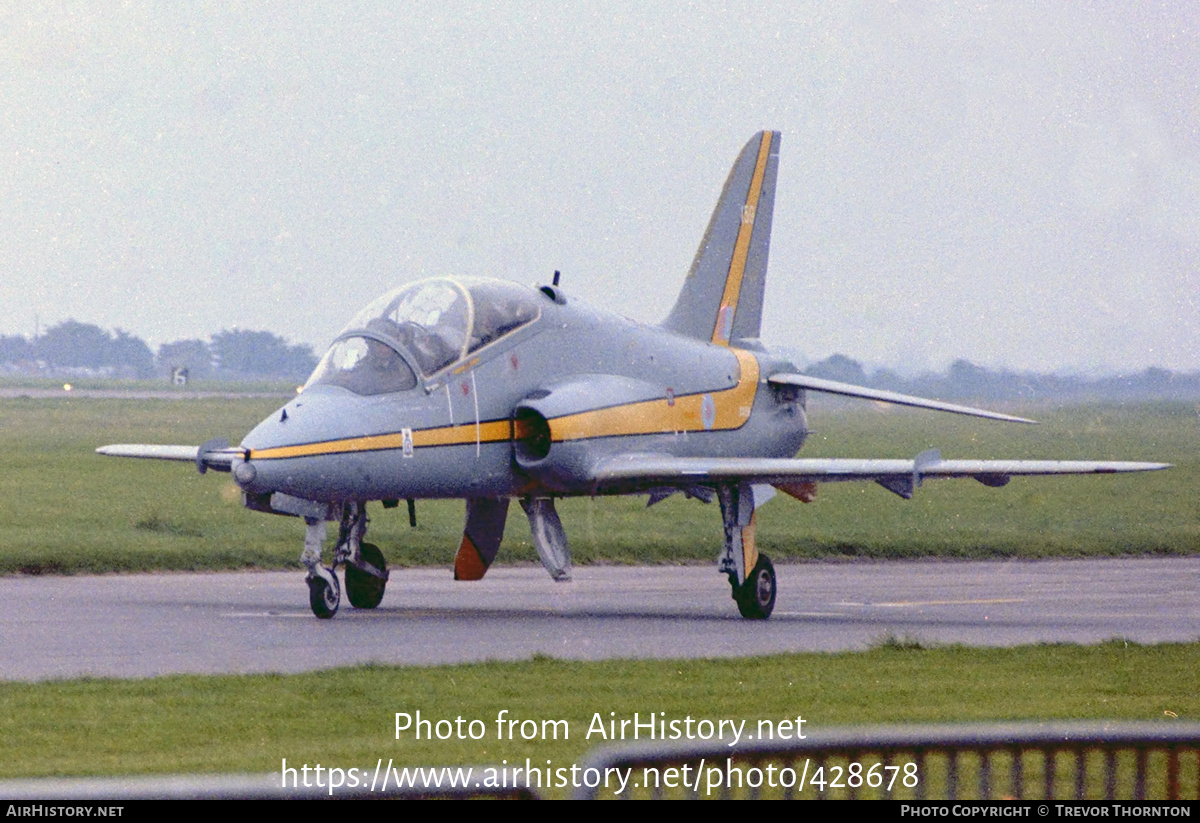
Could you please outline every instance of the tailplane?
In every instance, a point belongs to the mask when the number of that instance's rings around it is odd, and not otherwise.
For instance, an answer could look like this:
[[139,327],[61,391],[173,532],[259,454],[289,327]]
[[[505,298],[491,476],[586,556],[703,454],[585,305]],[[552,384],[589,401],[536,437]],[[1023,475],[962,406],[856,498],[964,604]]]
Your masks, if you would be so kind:
[[678,334],[725,345],[737,340],[759,337],[777,172],[780,132],[765,131],[757,134],[743,148],[730,172],[676,303],[663,324],[664,328]]

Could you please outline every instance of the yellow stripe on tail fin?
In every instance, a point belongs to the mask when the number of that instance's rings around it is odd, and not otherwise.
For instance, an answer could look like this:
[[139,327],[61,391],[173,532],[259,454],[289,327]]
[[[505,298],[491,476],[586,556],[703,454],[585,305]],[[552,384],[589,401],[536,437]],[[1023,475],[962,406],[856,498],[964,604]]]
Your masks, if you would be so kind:
[[735,340],[759,337],[777,171],[780,136],[779,132],[760,132],[745,145],[731,170],[677,301],[662,327],[678,334],[726,345]]

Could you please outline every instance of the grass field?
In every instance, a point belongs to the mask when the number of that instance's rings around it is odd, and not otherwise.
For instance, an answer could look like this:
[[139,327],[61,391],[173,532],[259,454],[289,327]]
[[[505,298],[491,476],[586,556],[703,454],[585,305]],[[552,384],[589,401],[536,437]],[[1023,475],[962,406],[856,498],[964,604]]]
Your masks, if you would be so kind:
[[[817,502],[806,505],[781,495],[761,512],[758,533],[760,547],[775,558],[886,557],[1074,557],[1127,554],[1192,554],[1200,550],[1200,414],[1190,405],[1013,409],[1043,421],[1031,427],[859,404],[853,407],[815,405],[810,415],[814,432],[803,456],[908,457],[935,446],[947,457],[978,457],[1153,460],[1176,464],[1169,472],[1117,477],[1019,478],[1000,490],[969,481],[928,482],[912,501],[903,501],[872,483],[822,485]],[[0,401],[0,573],[63,573],[161,569],[283,568],[296,566],[303,530],[298,520],[247,512],[228,474],[200,475],[186,465],[100,458],[94,448],[112,442],[200,443],[212,436],[228,436],[234,442],[280,403],[273,399],[136,400],[14,398]],[[559,504],[577,563],[647,563],[713,561],[720,546],[719,509],[676,497],[647,510],[644,498],[570,499]],[[394,565],[450,564],[462,531],[461,501],[419,502],[417,529],[408,529],[406,511],[373,507],[371,535]],[[514,508],[500,562],[537,562],[523,517]]]
[[[746,720],[750,729],[761,719],[805,718],[808,736],[833,726],[878,724],[1045,719],[1116,719],[1167,722],[1200,718],[1196,673],[1200,668],[1200,645],[1141,646],[1115,641],[1090,647],[1059,645],[987,650],[956,647],[923,649],[899,643],[855,653],[782,655],[740,660],[635,661],[579,662],[540,658],[525,662],[433,667],[367,667],[285,676],[176,676],[134,681],[90,680],[0,685],[0,740],[6,744],[0,777],[232,771],[271,772],[288,763],[362,768],[392,758],[396,765],[535,763],[569,764],[606,740],[588,730],[597,712],[603,720],[662,711],[668,719]],[[424,719],[481,719],[487,728],[480,740],[415,740],[410,732],[396,740],[394,713],[419,711]],[[507,708],[511,720],[567,720],[567,739],[498,739],[495,718]]]

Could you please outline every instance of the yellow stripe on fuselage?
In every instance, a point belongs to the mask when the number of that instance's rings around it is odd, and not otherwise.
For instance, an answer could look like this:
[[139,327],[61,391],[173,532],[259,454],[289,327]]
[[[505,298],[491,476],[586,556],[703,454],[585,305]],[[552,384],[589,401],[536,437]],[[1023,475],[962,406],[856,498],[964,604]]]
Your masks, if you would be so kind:
[[[706,392],[675,397],[673,403],[665,398],[622,405],[564,416],[550,420],[551,440],[555,442],[599,437],[701,431],[707,430],[702,422],[702,404]],[[759,373],[757,360],[750,352],[734,349],[740,365],[738,383],[730,389],[708,393],[712,398],[715,406],[714,420],[710,430],[726,430],[740,428],[750,416],[757,388]]]
[[[397,432],[313,443],[301,445],[278,447],[251,451],[250,459],[275,459],[403,448],[403,433]],[[498,442],[511,440],[512,425],[510,420],[480,422],[478,429],[474,423],[412,431],[412,448],[472,444],[478,442]]]
[[737,309],[749,247],[757,214],[757,208],[774,132],[766,131],[763,135],[753,175],[743,210],[743,216],[730,265],[713,332],[711,342],[723,345],[729,345],[729,337],[722,333],[723,322],[727,315],[730,331]]
[[[750,352],[732,349],[739,362],[738,382],[730,389],[679,396],[671,401],[665,398],[626,404],[553,418],[549,421],[552,443],[592,438],[666,433],[729,430],[739,428],[750,418],[759,380],[758,360]],[[403,432],[396,432],[297,445],[251,450],[249,460],[265,460],[384,450],[399,450],[403,448]],[[509,420],[495,420],[480,423],[478,427],[473,423],[412,431],[412,448],[503,442],[513,440],[513,422]],[[706,395],[711,396],[714,406],[713,424],[706,428],[703,422],[702,406]]]

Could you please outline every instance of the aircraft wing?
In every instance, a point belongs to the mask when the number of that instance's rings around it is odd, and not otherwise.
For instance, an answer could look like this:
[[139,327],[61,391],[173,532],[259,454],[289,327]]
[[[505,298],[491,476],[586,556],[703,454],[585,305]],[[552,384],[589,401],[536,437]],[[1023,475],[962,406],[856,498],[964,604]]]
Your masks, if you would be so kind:
[[95,451],[102,455],[119,457],[162,460],[194,463],[202,474],[210,469],[229,473],[235,460],[245,459],[244,449],[229,447],[228,440],[216,439],[207,442],[201,446],[132,444],[117,444],[100,447]]
[[954,413],[996,420],[1029,424],[1036,424],[1036,421],[1020,417],[887,391],[868,388],[840,382],[799,374],[779,373],[771,375],[768,379],[769,384],[866,399],[895,404]]
[[1108,474],[1168,469],[1170,464],[1143,462],[1093,461],[980,460],[943,460],[935,449],[911,459],[833,459],[825,458],[791,459],[717,457],[707,458],[682,458],[655,454],[618,456],[599,461],[594,474],[597,491],[632,491],[668,487],[684,488],[730,482],[764,483],[783,486],[805,483],[848,481],[875,481],[907,500],[924,479],[969,477],[989,486],[1003,486],[1014,476]]

